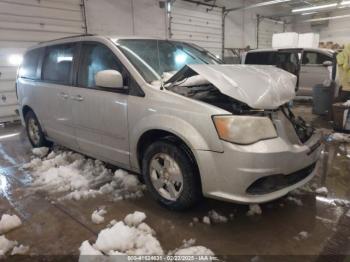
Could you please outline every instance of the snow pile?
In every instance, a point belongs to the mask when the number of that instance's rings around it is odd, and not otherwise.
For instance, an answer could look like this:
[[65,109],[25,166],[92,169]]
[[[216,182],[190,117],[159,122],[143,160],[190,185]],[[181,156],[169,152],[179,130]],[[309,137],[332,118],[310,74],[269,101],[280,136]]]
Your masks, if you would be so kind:
[[[96,260],[96,257],[91,257],[91,262],[92,261],[103,261],[108,259],[108,256],[119,255],[164,255],[165,253],[159,242],[155,236],[155,231],[144,222],[146,215],[141,212],[137,211],[126,216],[123,221],[117,221],[113,220],[110,222],[110,226],[100,231],[100,232],[95,243],[91,245],[87,240],[82,243],[79,249],[80,251],[80,261],[89,261],[90,259],[86,256],[101,256],[101,259]],[[203,255],[214,256],[214,253],[210,250],[202,246],[192,246],[196,241],[192,239],[188,241],[185,241],[182,247],[169,252],[169,254],[182,255]]]
[[288,199],[287,200],[294,203],[299,206],[303,206],[303,204],[301,200],[291,196],[290,196],[286,198]]
[[5,236],[1,235],[0,238],[0,257],[5,255],[6,253],[17,245],[17,241],[12,241],[8,240]]
[[210,218],[208,216],[204,216],[202,220],[203,222],[204,223],[210,225],[211,223]]
[[301,231],[298,235],[293,238],[297,240],[298,240],[298,241],[307,239],[309,237],[309,233],[305,231]]
[[328,189],[326,187],[322,187],[315,190],[316,194],[324,196],[327,196],[328,194]]
[[100,224],[104,222],[104,218],[103,216],[108,212],[103,208],[101,208],[96,210],[92,213],[91,218],[92,222],[95,224]]
[[32,149],[32,153],[36,156],[41,158],[46,156],[48,154],[49,150],[50,149],[46,147],[42,147],[40,148],[34,148]]
[[193,255],[210,256],[214,256],[214,253],[209,249],[205,247],[201,246],[193,246],[191,247],[180,249],[173,255],[178,256],[189,256]]
[[[196,242],[196,240],[194,239],[190,239],[188,240],[183,240],[183,243],[181,247],[169,252],[168,253],[169,256],[214,256],[214,253],[209,249],[203,246],[194,246]],[[210,257],[208,259],[210,262]]]
[[19,217],[15,215],[11,215],[13,216],[7,214],[3,214],[0,221],[0,234],[5,233],[20,226],[21,226],[22,223]]
[[262,211],[259,205],[257,204],[251,204],[253,205],[249,205],[249,209],[247,213],[246,214],[247,216],[260,215],[262,214]]
[[136,226],[140,224],[146,219],[146,215],[142,212],[137,211],[132,214],[128,214],[125,218],[124,221],[126,225],[131,226]]
[[19,245],[21,246],[18,246],[14,247],[11,253],[11,255],[23,255],[28,253],[29,251],[29,246]]
[[214,223],[224,223],[228,222],[228,218],[218,213],[214,210],[212,210],[208,212],[208,217],[209,215],[210,221],[212,221]]
[[143,222],[146,216],[143,212],[136,212],[135,213],[127,215],[123,221],[116,222],[112,227],[104,229],[100,232],[94,245],[90,245],[89,241],[84,241],[80,248],[80,255],[97,255],[104,254],[113,255],[117,254],[140,255],[163,255],[164,252],[158,240],[154,237],[152,229],[148,225]]
[[114,200],[119,200],[129,198],[136,198],[143,195],[142,191],[144,187],[140,183],[137,177],[122,170],[118,170],[114,173],[110,170],[106,168],[102,161],[85,158],[83,155],[69,151],[65,151],[60,149],[55,149],[46,157],[42,158],[34,158],[30,163],[24,164],[22,168],[32,171],[33,183],[32,188],[36,190],[43,190],[51,194],[58,193],[65,193],[63,199],[72,199],[76,200],[92,198],[100,194],[111,194]]

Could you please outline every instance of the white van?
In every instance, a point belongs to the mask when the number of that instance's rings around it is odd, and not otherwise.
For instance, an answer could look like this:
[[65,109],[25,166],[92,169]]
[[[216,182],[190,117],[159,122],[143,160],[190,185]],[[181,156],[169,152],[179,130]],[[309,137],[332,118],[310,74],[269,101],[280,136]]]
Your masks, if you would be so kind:
[[263,65],[274,65],[287,71],[297,76],[298,77],[297,92],[297,96],[312,96],[312,90],[314,86],[335,80],[336,74],[336,52],[330,49],[310,48],[291,48],[287,49],[259,49],[248,51],[242,64]]

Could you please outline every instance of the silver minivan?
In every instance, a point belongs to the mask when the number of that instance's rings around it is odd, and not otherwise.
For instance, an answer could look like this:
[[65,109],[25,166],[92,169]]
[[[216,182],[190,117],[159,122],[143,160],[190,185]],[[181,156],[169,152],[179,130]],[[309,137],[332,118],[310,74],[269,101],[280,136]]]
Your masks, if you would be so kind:
[[288,103],[295,95],[296,76],[271,66],[223,65],[216,57],[200,47],[184,42],[145,38],[119,38],[85,35],[42,43],[28,50],[18,73],[17,88],[21,118],[33,147],[49,146],[54,142],[79,152],[137,173],[141,174],[152,196],[159,202],[172,209],[185,209],[197,203],[202,196],[241,203],[262,203],[278,198],[309,181],[315,173],[315,166],[320,154],[320,136],[302,120],[295,117],[288,107]]
[[312,48],[286,48],[282,49],[259,49],[248,51],[243,62],[245,64],[274,65],[291,73],[298,77],[297,90],[297,96],[312,97],[313,87],[334,81],[336,77],[336,52],[330,49]]

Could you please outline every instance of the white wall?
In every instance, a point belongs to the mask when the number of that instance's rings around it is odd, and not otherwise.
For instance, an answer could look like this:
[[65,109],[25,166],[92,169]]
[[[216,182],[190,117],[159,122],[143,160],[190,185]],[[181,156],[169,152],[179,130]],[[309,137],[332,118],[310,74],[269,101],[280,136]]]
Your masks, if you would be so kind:
[[[167,37],[168,32],[167,25],[166,10],[159,7],[159,0],[85,0],[86,4],[87,21],[89,30],[89,33],[123,35],[147,35],[152,36]],[[242,48],[248,45],[255,49],[256,45],[256,34],[257,14],[268,16],[278,12],[277,6],[269,6],[267,7],[257,8],[246,10],[241,10],[232,12],[226,17],[225,30],[225,47],[234,48]],[[252,4],[255,1],[239,0],[219,0],[216,4],[230,8],[239,7]]]
[[[340,44],[345,44],[350,43],[350,18],[342,18],[344,19],[330,20],[328,26],[323,27],[319,28],[311,27],[311,23],[304,23],[299,21],[301,20],[296,19],[293,26],[293,30],[300,33],[315,32],[320,33],[320,41],[326,42],[329,41]],[[342,10],[344,11],[333,12],[329,16],[349,15],[349,10]],[[307,19],[304,16],[303,19]],[[310,18],[312,17],[307,17]]]
[[160,37],[166,37],[167,31],[165,9],[159,8],[159,0],[85,0],[86,6],[87,23],[88,25],[89,33],[115,35],[142,35]]
[[[242,48],[248,45],[252,48],[256,48],[257,24],[257,15],[270,16],[280,11],[280,8],[275,5],[271,5],[271,6],[241,10],[230,12],[226,18],[225,39],[225,47],[230,48]],[[228,0],[222,0],[221,4],[223,4],[228,8],[232,8],[250,5],[257,2],[252,1],[240,0],[236,1]]]

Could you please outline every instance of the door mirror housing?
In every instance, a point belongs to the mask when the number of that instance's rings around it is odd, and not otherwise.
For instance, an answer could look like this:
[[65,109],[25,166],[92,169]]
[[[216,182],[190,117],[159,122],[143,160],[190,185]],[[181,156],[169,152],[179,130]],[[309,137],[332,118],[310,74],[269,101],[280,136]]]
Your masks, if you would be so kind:
[[123,78],[120,72],[115,70],[102,70],[104,71],[99,71],[95,76],[95,80],[96,86],[101,87],[119,89],[125,89],[123,83]]
[[332,66],[333,64],[333,62],[331,61],[324,61],[323,64],[323,66]]

